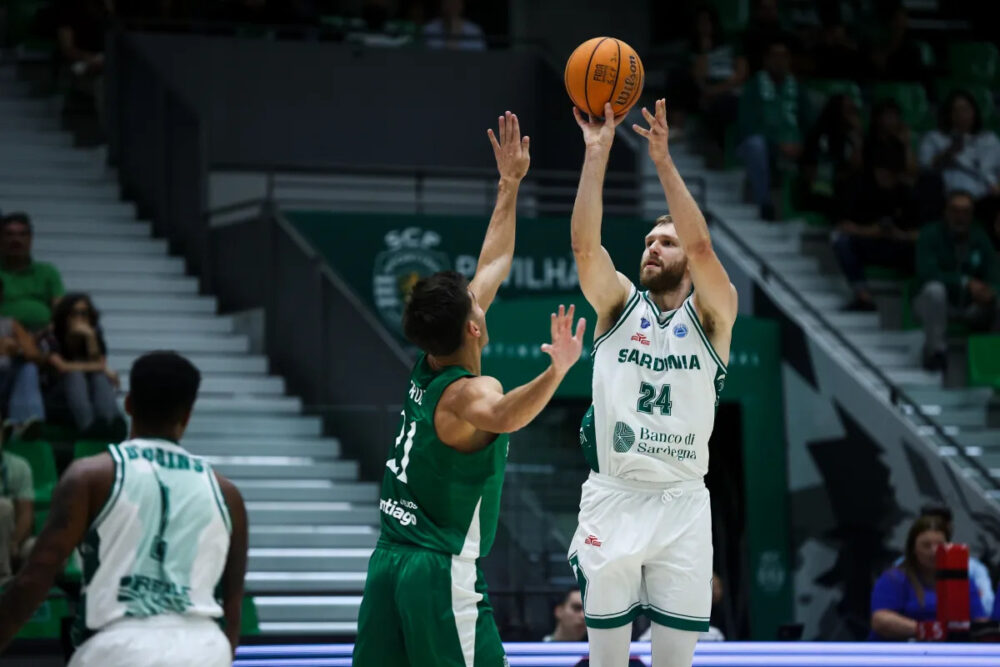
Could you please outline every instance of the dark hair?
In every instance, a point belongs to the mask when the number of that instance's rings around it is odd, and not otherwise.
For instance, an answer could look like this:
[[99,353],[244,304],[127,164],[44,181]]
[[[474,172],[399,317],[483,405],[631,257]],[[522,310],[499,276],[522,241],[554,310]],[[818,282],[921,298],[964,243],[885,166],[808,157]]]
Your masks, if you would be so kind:
[[963,89],[956,89],[951,92],[940,106],[939,110],[938,125],[940,131],[947,134],[951,131],[951,122],[952,108],[957,100],[964,99],[972,106],[974,118],[972,128],[972,134],[978,134],[982,129],[982,118],[979,106],[972,94]]
[[14,212],[3,216],[0,220],[0,229],[4,229],[11,224],[23,224],[28,228],[29,233],[33,232],[32,224],[30,218],[26,212]]
[[443,356],[453,353],[462,345],[464,326],[470,314],[472,303],[468,291],[468,280],[462,275],[452,270],[433,274],[420,280],[414,285],[403,313],[402,324],[405,336],[426,353]]
[[920,516],[933,517],[937,517],[941,519],[946,523],[950,525],[953,521],[953,516],[952,512],[948,506],[941,504],[929,504],[921,507],[919,512]]
[[573,594],[581,592],[579,587],[573,587],[567,588],[563,595],[559,599],[559,600],[555,606],[561,606],[565,605]]
[[874,151],[871,157],[871,167],[887,169],[894,172],[900,172],[906,169],[906,150],[901,141],[889,141],[881,145],[877,151]]
[[184,418],[194,405],[201,380],[200,371],[187,359],[174,351],[154,351],[143,355],[134,362],[130,371],[129,393],[133,419],[147,429],[158,429],[169,428]]
[[959,197],[966,198],[975,205],[975,199],[969,191],[961,189],[953,189],[946,194],[946,204],[950,204],[955,199]]
[[700,48],[700,43],[698,29],[698,19],[703,14],[708,14],[712,28],[712,46],[713,48],[722,43],[724,37],[724,33],[719,12],[717,8],[711,4],[703,3],[696,8],[692,16],[691,32],[690,37],[692,50],[698,52]]
[[906,539],[903,562],[901,568],[909,580],[916,594],[919,603],[923,606],[924,602],[924,588],[920,578],[915,548],[917,538],[924,532],[933,531],[942,533],[945,537],[946,541],[950,541],[951,535],[948,524],[938,516],[919,516],[911,526]]
[[65,345],[68,332],[68,323],[74,306],[81,301],[86,303],[90,312],[89,324],[97,330],[101,316],[87,293],[70,293],[63,296],[54,309],[52,318],[54,335],[57,342],[61,347]]

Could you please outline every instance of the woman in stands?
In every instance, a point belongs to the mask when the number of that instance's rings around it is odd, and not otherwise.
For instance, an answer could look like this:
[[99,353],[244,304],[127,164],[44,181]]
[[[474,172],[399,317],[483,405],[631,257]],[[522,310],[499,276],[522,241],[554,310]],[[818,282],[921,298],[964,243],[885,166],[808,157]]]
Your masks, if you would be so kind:
[[[914,522],[908,533],[903,560],[899,567],[892,567],[882,574],[876,582],[871,597],[871,632],[868,639],[884,641],[904,641],[916,638],[919,622],[937,621],[937,601],[935,581],[937,547],[950,540],[947,524],[937,516],[922,516]],[[987,615],[974,584],[970,579],[970,618],[974,620],[984,619]]]
[[116,398],[117,374],[106,365],[107,349],[99,323],[99,314],[87,294],[66,294],[54,310],[51,334],[42,342],[48,352],[47,360],[51,380],[47,396],[50,418],[58,419],[59,414],[85,436],[103,437],[124,436],[124,420],[117,407]]

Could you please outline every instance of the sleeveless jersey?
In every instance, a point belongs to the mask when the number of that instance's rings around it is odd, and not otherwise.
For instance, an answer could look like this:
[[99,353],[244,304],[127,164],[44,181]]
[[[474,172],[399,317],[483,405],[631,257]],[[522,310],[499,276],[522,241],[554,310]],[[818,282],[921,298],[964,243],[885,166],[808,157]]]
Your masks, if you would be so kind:
[[708,472],[708,444],[714,425],[716,406],[726,375],[726,369],[704,332],[694,308],[692,295],[676,310],[661,313],[647,292],[640,292],[633,286],[623,311],[615,324],[594,342],[593,403],[583,419],[580,432],[581,445],[590,467],[598,472],[630,480],[661,483],[700,479]]
[[414,367],[398,433],[387,462],[380,495],[381,539],[393,543],[409,544],[440,552],[473,559],[486,555],[492,546],[497,526],[502,485],[509,440],[508,434],[501,434],[484,449],[466,454],[448,446],[438,439],[434,424],[435,409],[443,392],[452,382],[472,374],[460,367],[454,366],[435,372],[422,354]]
[[190,454],[180,445],[160,439],[133,439],[108,448],[115,465],[114,481],[109,497],[79,546],[83,564],[83,589],[72,638],[77,645],[97,631],[119,619],[175,614],[218,618],[224,615],[216,595],[224,569],[230,544],[231,526],[229,512],[211,466],[201,458]]

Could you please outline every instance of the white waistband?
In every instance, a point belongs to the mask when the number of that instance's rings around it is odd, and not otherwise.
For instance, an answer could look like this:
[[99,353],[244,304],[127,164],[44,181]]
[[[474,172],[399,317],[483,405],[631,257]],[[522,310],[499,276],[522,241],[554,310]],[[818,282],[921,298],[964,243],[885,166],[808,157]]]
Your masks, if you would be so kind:
[[590,471],[588,481],[604,488],[643,493],[647,493],[651,495],[660,494],[665,490],[692,491],[705,488],[704,479],[697,479],[668,482],[651,482],[627,479]]
[[199,626],[220,628],[216,620],[206,616],[190,614],[177,614],[171,613],[142,617],[126,617],[116,620],[101,628],[99,632],[107,632],[123,630],[135,630],[150,631],[156,629],[177,628],[177,627],[193,629]]

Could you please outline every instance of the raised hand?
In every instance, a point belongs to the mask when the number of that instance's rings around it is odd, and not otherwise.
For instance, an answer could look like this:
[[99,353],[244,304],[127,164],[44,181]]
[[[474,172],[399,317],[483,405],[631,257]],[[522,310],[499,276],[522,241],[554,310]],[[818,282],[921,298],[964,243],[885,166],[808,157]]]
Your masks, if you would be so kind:
[[529,148],[531,139],[527,136],[521,137],[518,119],[516,115],[507,110],[504,115],[498,118],[498,128],[499,140],[491,128],[486,131],[493,148],[501,180],[520,182],[527,172],[530,164],[530,157]]
[[648,140],[648,151],[651,158],[657,164],[670,158],[668,145],[669,127],[666,120],[665,99],[660,98],[655,104],[655,115],[650,113],[644,106],[641,110],[643,116],[649,125],[648,129],[636,124],[632,126],[634,131]]
[[552,342],[541,345],[541,350],[550,356],[553,368],[560,376],[564,375],[575,362],[580,358],[585,328],[585,318],[580,318],[577,324],[575,335],[572,330],[575,306],[571,304],[567,312],[561,304],[558,313],[551,314],[551,334]]
[[585,144],[587,148],[600,148],[609,152],[612,145],[617,125],[625,118],[615,119],[610,102],[606,103],[604,109],[604,120],[593,118],[588,113],[586,121],[577,107],[573,108],[574,117],[583,134]]

